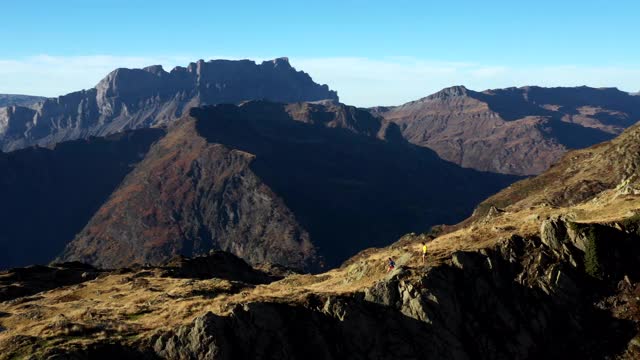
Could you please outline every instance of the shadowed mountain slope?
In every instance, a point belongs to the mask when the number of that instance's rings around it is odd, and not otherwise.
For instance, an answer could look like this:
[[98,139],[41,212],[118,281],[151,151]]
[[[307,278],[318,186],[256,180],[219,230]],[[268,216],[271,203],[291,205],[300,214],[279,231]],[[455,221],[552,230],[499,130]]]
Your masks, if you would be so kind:
[[158,263],[175,253],[189,256],[219,249],[229,251],[253,263],[270,262],[316,270],[323,261],[333,266],[364,247],[385,245],[387,241],[409,230],[421,231],[436,223],[459,221],[480,199],[514,181],[514,177],[484,173],[465,169],[441,160],[430,150],[406,143],[395,126],[362,110],[332,102],[284,104],[254,101],[239,106],[223,105],[195,109],[170,130],[168,135],[152,148],[148,154],[67,248],[62,258],[78,260],[107,267],[120,266],[135,262]]
[[47,263],[60,253],[77,232],[81,230],[94,212],[99,208],[135,164],[142,158],[152,143],[165,133],[159,129],[144,129],[139,131],[116,134],[105,138],[93,138],[68,142],[57,145],[54,149],[30,148],[8,153],[0,153],[0,198],[2,202],[0,209],[0,269],[39,263]]

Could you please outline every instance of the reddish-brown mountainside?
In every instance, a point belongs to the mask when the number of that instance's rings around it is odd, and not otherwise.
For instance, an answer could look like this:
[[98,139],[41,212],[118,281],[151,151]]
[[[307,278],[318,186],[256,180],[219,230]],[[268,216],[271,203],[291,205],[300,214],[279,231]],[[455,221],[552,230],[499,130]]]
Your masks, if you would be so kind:
[[306,267],[315,261],[314,251],[306,231],[297,224],[293,215],[278,196],[249,168],[254,155],[208,142],[196,132],[195,119],[185,119],[152,149],[149,154],[96,214],[79,236],[66,250],[64,256],[103,266],[121,266],[133,263],[159,263],[174,255],[200,253],[219,247],[256,262],[268,261]]

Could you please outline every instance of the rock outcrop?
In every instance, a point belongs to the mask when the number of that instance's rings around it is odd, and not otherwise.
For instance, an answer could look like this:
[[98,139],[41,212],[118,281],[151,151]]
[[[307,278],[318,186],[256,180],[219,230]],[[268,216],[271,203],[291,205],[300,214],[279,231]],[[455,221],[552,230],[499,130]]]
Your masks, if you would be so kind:
[[212,251],[208,255],[194,258],[189,258],[182,256],[178,256],[162,266],[166,271],[166,275],[173,277],[200,279],[218,278],[241,282],[249,284],[265,284],[284,277],[265,271],[255,269],[241,259],[228,252],[218,251]]
[[583,148],[612,138],[640,120],[640,99],[620,90],[608,88],[596,89],[587,87],[567,88],[552,88],[530,87],[500,89],[477,92],[456,85],[422,99],[395,107],[373,108],[372,111],[399,125],[405,138],[415,144],[433,149],[444,159],[475,169],[509,174],[528,175],[538,174],[549,168],[569,149]]
[[16,268],[8,271],[0,272],[0,302],[9,301],[39,293],[45,291],[61,287],[80,283],[94,279],[102,272],[91,266],[79,263],[60,263],[49,266],[32,266],[24,268]]
[[0,150],[9,151],[35,144],[45,146],[67,140],[85,138],[92,135],[102,136],[130,129],[153,127],[169,123],[183,116],[191,107],[224,103],[237,103],[248,100],[265,99],[282,102],[313,101],[327,99],[338,100],[337,94],[325,85],[318,85],[304,72],[295,70],[285,57],[257,64],[250,60],[231,61],[225,60],[199,61],[184,67],[177,67],[169,72],[164,71],[161,66],[152,66],[142,69],[116,69],[97,84],[95,88],[80,91],[44,101],[29,108],[18,106],[0,108]]

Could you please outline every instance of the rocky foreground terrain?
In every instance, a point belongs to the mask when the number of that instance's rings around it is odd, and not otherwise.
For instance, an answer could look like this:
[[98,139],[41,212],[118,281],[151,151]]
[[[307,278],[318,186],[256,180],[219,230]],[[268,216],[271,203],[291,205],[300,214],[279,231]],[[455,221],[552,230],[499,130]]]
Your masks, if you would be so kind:
[[405,138],[415,144],[433,149],[441,157],[465,167],[506,174],[531,175],[540,174],[558,160],[567,150],[583,148],[612,138],[640,120],[640,98],[614,88],[591,88],[587,87],[559,88],[525,87],[488,90],[481,92],[472,91],[462,86],[455,86],[418,100],[394,107],[378,107],[370,110],[399,125]]
[[[441,227],[429,234],[407,234],[388,247],[366,249],[334,270],[314,275],[296,273],[267,263],[253,268],[223,252],[193,259],[178,258],[162,266],[98,270],[75,263],[13,270],[0,274],[0,348],[0,358],[91,358],[238,359],[247,358],[270,359],[420,359],[525,359],[534,358],[637,359],[640,354],[640,273],[637,266],[640,256],[640,126],[636,125],[611,142],[567,154],[558,164],[539,177],[519,182],[487,200],[470,219],[454,227]],[[422,241],[429,240],[426,264],[421,262],[420,251]],[[386,258],[395,258],[398,267],[386,273]]]

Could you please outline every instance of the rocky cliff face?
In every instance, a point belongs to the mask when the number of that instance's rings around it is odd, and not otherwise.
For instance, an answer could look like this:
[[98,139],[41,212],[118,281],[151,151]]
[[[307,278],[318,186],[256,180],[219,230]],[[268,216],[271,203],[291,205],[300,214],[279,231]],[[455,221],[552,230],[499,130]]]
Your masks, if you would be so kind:
[[558,160],[569,149],[583,148],[612,138],[628,127],[640,120],[640,99],[616,89],[597,89],[585,87],[571,88],[551,88],[531,87],[500,89],[477,92],[459,86],[446,89],[422,99],[396,107],[371,109],[399,125],[404,136],[412,143],[433,149],[443,158],[466,167],[482,170],[509,174],[532,175],[541,173]]
[[[627,282],[620,275],[611,277],[612,288],[594,290],[595,281],[583,272],[582,263],[572,264],[535,237],[526,239],[514,237],[499,243],[496,247],[478,252],[456,252],[446,264],[431,268],[402,267],[363,291],[344,296],[319,296],[311,294],[298,303],[258,302],[235,306],[226,317],[208,313],[198,317],[192,323],[150,339],[147,350],[165,359],[194,359],[199,358],[222,359],[340,359],[346,354],[355,359],[427,358],[434,359],[516,359],[570,357],[602,358],[624,352],[637,330],[630,319],[638,316],[637,308],[621,317],[612,316],[611,311],[621,310],[639,292],[637,273],[632,263],[638,260],[637,246],[621,268],[635,280]],[[609,294],[611,303],[595,306],[594,302],[605,299]],[[626,353],[630,357],[637,353],[637,348]],[[612,247],[614,251],[623,252],[629,249]]]
[[0,153],[0,198],[2,202],[0,209],[0,269],[39,263],[47,263],[60,253],[76,233],[80,231],[92,215],[144,155],[154,141],[164,135],[164,131],[157,129],[143,129],[100,138],[73,141],[60,144],[53,149],[39,148],[25,149],[9,153]]
[[84,138],[91,135],[106,135],[124,130],[151,127],[168,123],[182,116],[193,106],[233,103],[254,99],[267,99],[280,102],[313,101],[327,99],[337,100],[339,96],[325,85],[318,85],[304,72],[295,70],[285,57],[257,64],[250,60],[232,61],[225,60],[199,61],[184,67],[177,67],[169,72],[164,71],[161,66],[152,66],[142,69],[116,69],[97,84],[95,88],[72,93],[53,99],[49,99],[30,108],[15,106],[0,109],[0,150],[9,151],[36,144],[48,145],[66,140]]
[[516,178],[465,170],[441,160],[432,151],[408,144],[402,138],[397,127],[358,109],[333,102],[284,104],[256,101],[237,106],[227,105],[192,109],[191,114],[176,124],[165,138],[158,142],[67,248],[61,259],[83,261],[105,267],[124,266],[134,262],[156,264],[176,254],[191,256],[217,249],[229,251],[252,263],[271,262],[316,271],[323,262],[333,266],[366,246],[382,246],[408,229],[423,230],[432,224],[462,219],[481,197],[497,190]]

